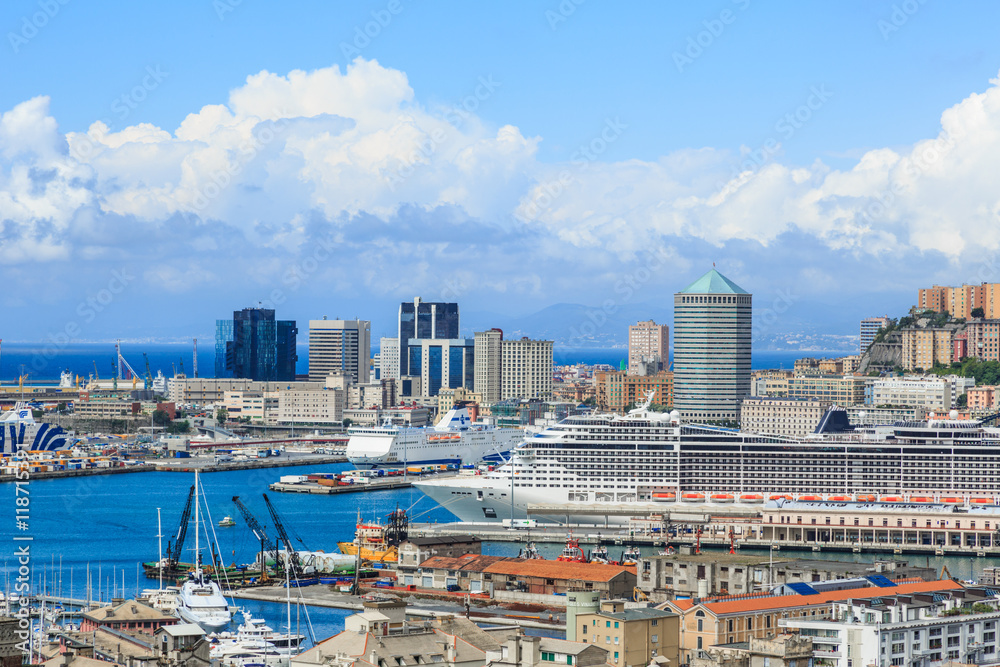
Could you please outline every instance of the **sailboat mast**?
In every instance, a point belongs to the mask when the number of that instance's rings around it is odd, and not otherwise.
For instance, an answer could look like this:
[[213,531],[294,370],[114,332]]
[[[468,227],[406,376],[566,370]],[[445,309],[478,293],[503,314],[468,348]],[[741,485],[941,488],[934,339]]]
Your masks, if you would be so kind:
[[161,508],[157,508],[158,520],[158,562],[159,584],[159,590],[162,590],[163,568],[162,545],[162,533],[161,512]]
[[195,505],[195,561],[195,572],[200,575],[201,571],[199,533],[199,510],[200,500],[198,484],[199,482],[199,474],[197,468],[195,471],[195,491],[194,495]]

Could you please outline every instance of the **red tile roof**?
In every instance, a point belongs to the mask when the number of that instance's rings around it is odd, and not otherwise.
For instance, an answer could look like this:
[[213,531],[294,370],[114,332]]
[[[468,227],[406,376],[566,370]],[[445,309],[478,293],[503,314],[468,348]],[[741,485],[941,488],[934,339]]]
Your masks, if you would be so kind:
[[495,574],[538,577],[542,578],[589,581],[594,582],[608,582],[624,572],[635,573],[635,569],[629,567],[595,563],[580,563],[535,559],[528,560],[512,558],[497,562],[483,570],[488,573]]
[[811,606],[852,599],[866,599],[901,594],[907,594],[962,589],[962,585],[951,580],[907,583],[890,588],[867,587],[824,592],[812,595],[758,596],[750,598],[726,599],[696,604],[691,600],[677,600],[666,603],[680,611],[686,611],[698,606],[718,616],[729,614]]
[[486,567],[495,562],[502,561],[507,559],[503,557],[468,554],[457,558],[438,556],[430,558],[421,563],[421,568],[426,568],[456,570],[461,570],[471,572],[482,572]]

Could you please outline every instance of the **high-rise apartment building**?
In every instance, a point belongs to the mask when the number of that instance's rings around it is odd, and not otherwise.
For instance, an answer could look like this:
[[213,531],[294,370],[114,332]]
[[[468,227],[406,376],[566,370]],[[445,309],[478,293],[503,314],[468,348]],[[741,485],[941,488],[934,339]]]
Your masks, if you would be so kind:
[[356,383],[364,384],[369,382],[371,345],[370,322],[357,320],[329,320],[324,317],[322,320],[309,320],[309,379],[313,381],[323,381],[329,374],[343,374]]
[[409,368],[410,355],[408,349],[410,339],[459,339],[459,308],[457,303],[423,302],[419,296],[411,302],[404,302],[400,305],[398,317],[399,367],[400,376],[409,376],[420,375],[418,370]]
[[501,344],[502,365],[501,374],[501,400],[529,398],[548,398],[552,394],[553,376],[553,341],[532,340],[525,337],[517,340],[503,340]]
[[904,370],[929,369],[937,365],[947,365],[951,363],[953,354],[954,331],[950,329],[929,327],[924,329],[914,328],[903,329],[901,333],[902,345],[902,354],[900,364]]
[[948,312],[953,318],[971,319],[973,310],[983,308],[983,317],[989,319],[1000,318],[1000,283],[983,283],[977,285],[964,285],[956,287],[934,285],[930,288],[926,288],[918,290],[917,306],[919,310],[930,310],[938,312]]
[[400,379],[399,354],[399,338],[392,338],[382,337],[380,340],[379,363],[379,379]]
[[674,356],[673,361],[674,405],[686,421],[705,422],[739,419],[741,399],[750,394],[751,376],[752,295],[713,269],[683,290],[675,294],[674,311]]
[[652,320],[640,322],[629,327],[628,348],[628,374],[633,375],[650,375],[669,368],[669,325],[658,325]]
[[871,317],[862,319],[860,323],[860,343],[859,348],[861,354],[864,354],[872,343],[880,330],[888,327],[891,319],[887,316]]
[[491,405],[500,401],[502,396],[502,351],[503,333],[501,329],[494,328],[487,331],[474,333],[474,351],[475,365],[474,390],[481,396],[484,405]]
[[216,335],[216,378],[244,378],[263,381],[290,381],[295,379],[295,367],[297,359],[296,340],[298,331],[295,321],[275,321],[273,309],[250,308],[233,312],[233,320],[217,320]]

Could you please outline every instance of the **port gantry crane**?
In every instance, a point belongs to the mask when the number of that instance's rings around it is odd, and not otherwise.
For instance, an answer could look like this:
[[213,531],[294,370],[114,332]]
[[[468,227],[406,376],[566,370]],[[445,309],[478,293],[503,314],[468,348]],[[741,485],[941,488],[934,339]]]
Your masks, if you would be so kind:
[[145,363],[145,375],[143,379],[144,383],[144,390],[150,390],[152,383],[152,378],[148,356],[144,351],[143,355]]
[[193,484],[190,488],[186,503],[182,515],[176,541],[168,541],[166,554],[168,565],[176,566],[180,561],[181,556],[190,517],[195,488]]
[[290,574],[294,577],[303,573],[302,565],[298,555],[276,510],[268,498],[267,494],[263,494],[263,499],[274,522],[275,529],[278,534],[278,540],[276,544],[283,544],[287,552],[291,570]]
[[269,553],[274,560],[276,567],[280,566],[277,544],[272,544],[268,539],[265,527],[257,519],[249,510],[240,499],[238,495],[231,498],[251,530],[261,543],[260,568],[261,566],[261,579],[265,581],[268,579],[266,569],[266,557]]

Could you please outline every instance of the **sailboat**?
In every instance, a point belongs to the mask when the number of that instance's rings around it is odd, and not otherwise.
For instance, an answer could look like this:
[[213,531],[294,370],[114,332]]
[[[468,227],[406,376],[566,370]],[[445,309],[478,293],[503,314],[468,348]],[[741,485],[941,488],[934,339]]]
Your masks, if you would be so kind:
[[181,587],[177,600],[177,615],[185,621],[197,624],[207,632],[217,632],[229,626],[232,620],[230,608],[218,584],[209,578],[202,568],[200,548],[200,512],[199,479],[197,469],[195,475],[195,545],[196,563],[195,568]]

